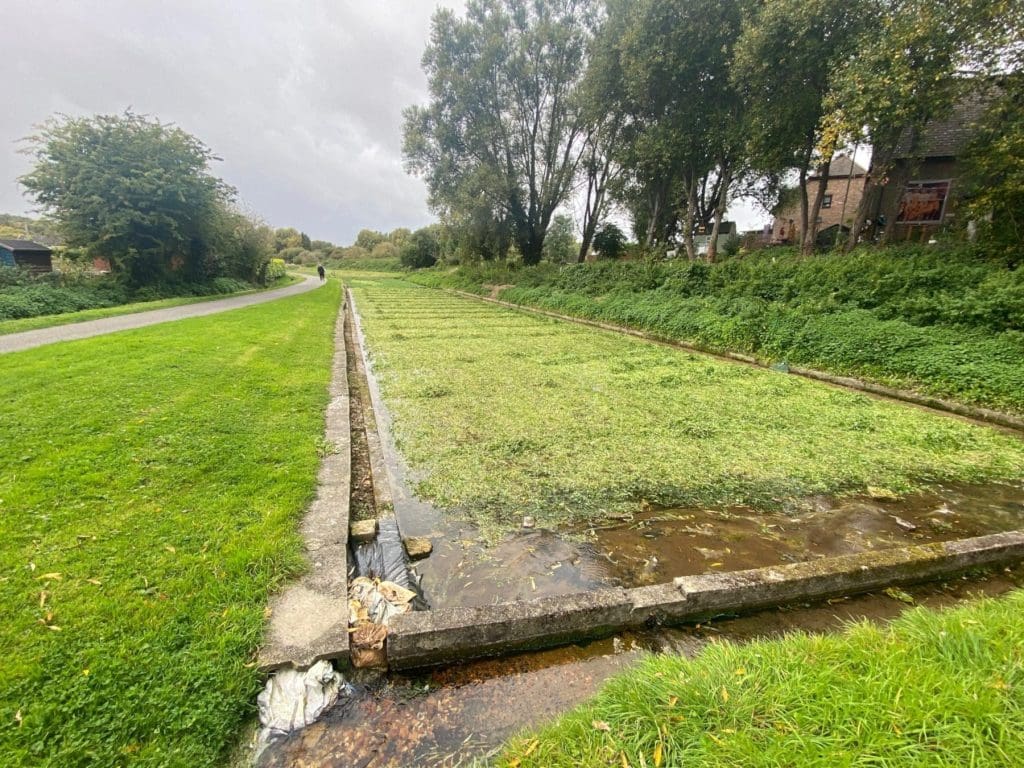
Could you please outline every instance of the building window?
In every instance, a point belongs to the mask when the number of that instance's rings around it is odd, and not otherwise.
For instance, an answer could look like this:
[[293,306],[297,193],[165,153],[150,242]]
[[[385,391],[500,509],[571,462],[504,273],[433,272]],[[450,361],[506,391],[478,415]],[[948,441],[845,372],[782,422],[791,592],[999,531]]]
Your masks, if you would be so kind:
[[832,204],[833,196],[830,192],[825,194],[824,193],[821,208],[831,208]]

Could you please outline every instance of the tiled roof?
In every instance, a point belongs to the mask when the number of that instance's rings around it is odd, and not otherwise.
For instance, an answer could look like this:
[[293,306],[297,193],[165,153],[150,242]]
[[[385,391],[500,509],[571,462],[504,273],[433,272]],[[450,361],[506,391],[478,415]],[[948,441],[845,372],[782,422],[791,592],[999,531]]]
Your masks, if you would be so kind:
[[[866,170],[846,155],[841,154],[835,156],[831,162],[829,168],[829,178],[844,178],[850,176],[865,176]],[[812,174],[811,179],[818,178]]]
[[[918,145],[916,156],[921,158],[938,157],[958,157],[976,132],[977,127],[992,99],[992,94],[982,88],[971,92],[954,107],[949,115],[943,119],[928,121]],[[910,134],[908,130],[901,139],[895,154],[896,158],[907,158],[911,156]]]
[[45,252],[51,253],[52,249],[44,245],[28,240],[5,239],[0,239],[0,247],[12,251]]

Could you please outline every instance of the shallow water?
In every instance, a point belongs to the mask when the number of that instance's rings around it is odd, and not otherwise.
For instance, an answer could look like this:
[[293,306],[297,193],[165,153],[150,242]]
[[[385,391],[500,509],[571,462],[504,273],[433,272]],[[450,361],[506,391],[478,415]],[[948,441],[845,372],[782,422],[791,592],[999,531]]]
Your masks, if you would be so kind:
[[[807,606],[767,611],[740,618],[710,622],[694,627],[623,635],[591,643],[466,664],[415,677],[393,676],[374,685],[358,686],[358,694],[335,707],[321,721],[271,746],[259,761],[260,768],[314,768],[366,768],[470,765],[474,758],[493,754],[507,738],[521,729],[545,723],[595,694],[605,680],[638,662],[648,652],[695,654],[707,643],[723,640],[738,642],[800,630],[816,632],[833,631],[856,619],[886,620],[897,616],[908,605],[886,594],[871,594]],[[920,605],[942,607],[980,594],[997,595],[1024,584],[1024,567],[992,574],[983,580],[958,579],[904,590]]]
[[435,553],[415,565],[428,601],[433,607],[481,605],[565,594],[611,586],[628,587],[668,582],[678,576],[761,567],[902,546],[958,539],[1024,528],[1024,485],[989,484],[942,486],[895,501],[857,497],[840,500],[820,497],[804,500],[796,511],[767,513],[743,507],[724,510],[692,509],[652,509],[625,519],[555,531],[523,529],[489,548],[472,524],[449,519],[428,505],[412,499],[396,500],[396,511],[404,534],[430,537]]

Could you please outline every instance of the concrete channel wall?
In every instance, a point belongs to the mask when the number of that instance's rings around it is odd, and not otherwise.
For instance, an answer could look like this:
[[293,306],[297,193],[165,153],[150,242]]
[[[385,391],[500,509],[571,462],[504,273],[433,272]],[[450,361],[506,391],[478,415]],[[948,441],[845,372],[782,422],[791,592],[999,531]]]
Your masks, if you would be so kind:
[[346,666],[349,658],[349,617],[347,580],[351,462],[349,392],[345,348],[346,313],[344,305],[339,312],[335,328],[335,346],[324,436],[328,449],[319,468],[317,496],[304,517],[301,529],[310,566],[308,573],[273,599],[268,630],[258,658],[258,667],[263,673],[289,666],[305,668],[321,660],[335,660]]
[[[789,366],[788,373],[839,387],[863,392],[887,399],[897,400],[933,410],[951,414],[975,421],[1017,431],[1024,432],[1024,419],[1015,415],[980,407],[971,406],[911,391],[897,389],[851,377],[840,376],[801,367]],[[452,294],[493,304],[518,311],[632,336],[720,359],[763,368],[771,368],[769,364],[753,356],[730,352],[719,352],[691,343],[632,328],[572,316],[457,290],[445,289]]]
[[1024,530],[961,540],[742,571],[682,577],[669,584],[629,589],[615,589],[475,608],[452,608],[407,614],[394,619],[386,642],[389,668],[405,670],[459,662],[482,657],[558,645],[657,624],[669,625],[701,621],[717,616],[859,593],[895,585],[902,585],[954,575],[972,569],[1002,565],[1024,559]]

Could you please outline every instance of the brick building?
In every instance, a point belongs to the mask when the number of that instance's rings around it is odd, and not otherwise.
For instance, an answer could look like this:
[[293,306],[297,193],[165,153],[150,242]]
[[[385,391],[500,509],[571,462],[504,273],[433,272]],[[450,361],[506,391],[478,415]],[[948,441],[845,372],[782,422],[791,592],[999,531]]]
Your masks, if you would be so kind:
[[[849,157],[841,154],[835,157],[829,166],[829,177],[818,220],[818,241],[834,242],[839,227],[847,233],[853,222],[864,191],[866,170]],[[798,243],[800,239],[800,202],[798,194],[792,199],[775,211],[771,234],[771,242],[775,244]],[[808,178],[811,205],[816,192],[819,176],[813,175]]]

